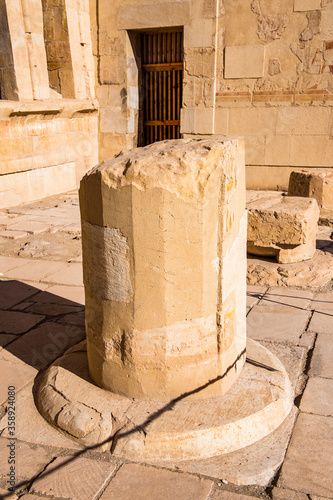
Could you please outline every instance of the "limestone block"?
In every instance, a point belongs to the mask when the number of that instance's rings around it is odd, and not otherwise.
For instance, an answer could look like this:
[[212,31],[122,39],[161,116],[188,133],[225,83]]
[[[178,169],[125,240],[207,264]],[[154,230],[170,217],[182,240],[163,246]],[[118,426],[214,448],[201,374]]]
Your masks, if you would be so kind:
[[190,16],[191,6],[190,2],[186,1],[179,2],[175,1],[169,1],[171,2],[159,3],[150,3],[135,5],[125,5],[118,8],[118,17],[117,21],[118,29],[132,29],[149,28],[169,26],[182,26],[190,23]]
[[321,8],[321,0],[294,0],[294,11],[305,11],[316,10]]
[[116,393],[131,397],[167,399],[205,386],[211,380],[217,381],[194,394],[197,398],[224,393],[239,374],[245,350],[245,241],[246,235],[244,160],[244,145],[241,139],[217,136],[213,139],[188,139],[159,142],[146,147],[123,152],[113,159],[107,160],[87,174],[81,182],[80,197],[82,224],[84,282],[86,293],[86,324],[89,371],[94,381],[99,385]]
[[290,176],[288,191],[288,195],[314,198],[317,202],[319,207],[324,210],[333,211],[333,169],[312,169],[310,170],[293,171]]
[[255,191],[247,191],[248,224],[248,252],[255,255],[275,257],[279,263],[291,263],[311,259],[315,253],[316,245],[316,235],[319,212],[317,201],[310,199],[285,196],[281,193],[267,191],[263,193]]
[[196,19],[192,21],[191,26],[186,26],[184,30],[184,46],[188,48],[189,47],[197,47],[195,48],[204,47],[209,47],[213,46],[213,37],[215,33],[214,19]]
[[260,46],[252,45],[254,46],[245,45],[243,46],[227,46],[225,49],[225,65],[224,76],[226,79],[230,78],[260,78],[264,76],[265,48],[264,46]]

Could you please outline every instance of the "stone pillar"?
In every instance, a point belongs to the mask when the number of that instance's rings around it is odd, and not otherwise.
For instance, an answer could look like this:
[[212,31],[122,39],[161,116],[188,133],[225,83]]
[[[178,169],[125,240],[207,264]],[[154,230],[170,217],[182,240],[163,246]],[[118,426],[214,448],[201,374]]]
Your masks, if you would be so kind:
[[224,393],[237,378],[245,361],[245,320],[246,226],[243,140],[218,136],[213,139],[167,141],[121,153],[115,158],[105,161],[86,175],[81,182],[80,199],[82,222],[83,264],[86,299],[86,324],[88,359],[90,375],[96,384],[113,392],[135,398],[168,399],[193,391],[193,397],[200,398]]

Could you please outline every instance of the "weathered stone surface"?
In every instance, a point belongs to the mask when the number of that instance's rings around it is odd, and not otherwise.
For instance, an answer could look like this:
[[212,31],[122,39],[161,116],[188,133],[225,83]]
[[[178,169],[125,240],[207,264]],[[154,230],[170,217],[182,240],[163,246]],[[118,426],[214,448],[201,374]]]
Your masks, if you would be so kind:
[[288,195],[315,198],[322,211],[333,211],[333,169],[312,169],[310,170],[293,171],[290,176],[288,191]]
[[333,429],[333,419],[330,417],[326,417],[301,413],[298,418],[281,472],[278,482],[278,486],[306,493],[312,495],[331,497],[333,490],[333,474],[331,457]]
[[292,263],[311,259],[315,252],[317,227],[319,212],[316,201],[303,198],[289,197],[283,196],[282,193],[270,192],[261,193],[248,190],[247,195],[248,223],[248,252],[260,256],[275,256],[279,263]]
[[40,475],[33,483],[31,490],[34,493],[38,493],[44,495],[50,495],[62,498],[69,498],[72,500],[94,500],[98,497],[116,468],[112,463],[86,459],[81,457],[70,456],[68,457],[56,458],[56,460],[46,468],[45,473]]
[[[54,452],[41,446],[31,445],[15,440],[15,462],[16,476],[18,480],[26,479],[31,480],[39,474],[54,457]],[[9,453],[8,445],[11,441],[6,438],[0,438],[0,476],[6,477],[9,471],[8,461]]]
[[308,496],[304,493],[282,488],[274,487],[272,491],[272,499],[275,500],[308,500]]
[[247,328],[248,336],[256,340],[263,340],[287,343],[297,345],[302,334],[307,324],[310,315],[310,311],[304,311],[299,309],[287,310],[285,306],[281,305],[259,306],[250,311],[247,317]]
[[247,283],[251,285],[290,287],[302,287],[306,286],[315,289],[321,288],[329,284],[333,277],[333,255],[325,251],[317,250],[313,258],[309,261],[300,262],[292,264],[279,264],[271,259],[257,258],[249,254],[248,258]]
[[330,334],[332,333],[333,325],[333,314],[328,312],[317,312],[315,311],[312,317],[308,327],[309,330],[316,333],[321,334],[325,333]]
[[0,387],[0,404],[8,400],[8,386],[13,385],[16,389],[17,392],[34,379],[37,374],[37,370],[31,366],[27,365],[18,358],[6,350],[1,348],[0,351],[0,372],[2,383]]
[[173,467],[180,471],[193,473],[224,480],[237,485],[251,485],[266,486],[274,478],[284,459],[286,450],[288,445],[295,421],[297,410],[294,408],[281,426],[269,435],[258,442],[243,449],[228,454],[210,458],[205,460],[200,460],[169,462],[155,462],[156,466]]
[[[31,382],[16,394],[16,404],[18,408],[24,408],[24,411],[20,411],[16,412],[16,424],[15,435],[16,439],[29,443],[38,444],[71,450],[79,450],[80,446],[73,440],[60,433],[49,425],[37,410],[34,400],[33,391],[33,385]],[[7,428],[8,424],[8,417],[5,415],[0,421],[0,430],[2,437],[11,437],[8,432]]]
[[226,79],[237,78],[259,78],[264,76],[264,64],[265,50],[263,46],[256,45],[258,46],[227,46],[225,49],[225,65],[224,76]]
[[[49,422],[70,434],[86,445],[95,445],[99,452],[109,449],[112,441],[112,450],[115,455],[151,461],[160,460],[181,460],[198,457],[205,458],[215,455],[223,454],[248,445],[264,436],[281,423],[289,412],[293,398],[290,383],[284,368],[275,356],[258,344],[250,341],[247,350],[249,360],[239,378],[224,396],[198,400],[191,398],[191,392],[182,397],[168,402],[160,401],[135,400],[122,397],[94,386],[89,379],[86,355],[83,344],[72,349],[52,366],[46,373],[39,389],[38,404],[40,411]],[[65,415],[59,423],[58,414],[70,406],[81,409],[80,415]],[[296,372],[300,369],[297,356],[293,356],[292,369],[288,366],[293,379],[297,378]],[[286,349],[282,354],[290,359],[291,353]],[[267,371],[259,367],[266,365],[274,369]],[[92,417],[92,409],[99,417],[98,421]],[[271,467],[268,473],[266,469],[264,475],[271,474]],[[104,446],[97,446],[105,441]]]
[[228,491],[219,490],[215,490],[212,496],[211,497],[212,500],[253,500],[254,497],[256,499],[260,497],[256,497],[235,493]]
[[267,290],[267,288],[248,285],[247,288],[247,301],[246,303],[247,307],[252,307],[259,302],[259,301],[263,296]]
[[303,412],[319,415],[330,417],[333,417],[333,402],[331,396],[333,388],[333,380],[319,377],[310,377],[307,384],[301,401],[300,410]]
[[305,290],[289,288],[287,289],[282,289],[278,287],[271,287],[266,293],[260,302],[260,306],[273,306],[279,304],[279,306],[285,306],[291,311],[293,310],[290,308],[310,309],[311,302],[313,298],[314,294],[311,290]]
[[42,322],[45,317],[37,314],[32,314],[15,311],[1,311],[1,320],[0,331],[4,333],[13,334],[18,335],[26,332],[34,327],[39,323]]
[[62,324],[50,321],[46,321],[41,324],[16,340],[7,347],[8,351],[26,363],[38,369],[43,369],[64,353],[71,346],[84,339],[85,335],[84,328],[77,325],[66,324]]
[[101,500],[130,500],[134,497],[138,500],[145,500],[149,498],[153,498],[157,500],[167,500],[170,498],[181,498],[185,500],[191,500],[194,498],[200,500],[206,500],[212,488],[214,483],[210,480],[182,474],[161,469],[134,464],[127,464],[122,466],[106,489],[101,497]]
[[[243,144],[236,139],[219,136],[213,139],[167,141],[125,152],[93,169],[81,182],[80,194],[83,234],[83,265],[86,296],[86,323],[89,366],[91,377],[99,385],[120,394],[132,397],[169,399],[196,389],[219,376],[218,382],[192,396],[201,398],[226,391],[240,372],[244,359],[245,337],[245,284],[242,275],[245,263],[245,234],[246,228]],[[232,270],[236,266],[239,271],[236,278]],[[237,364],[237,370],[229,368]]]
[[310,371],[310,375],[315,376],[324,377],[333,379],[333,348],[332,341],[331,330],[328,334],[320,333],[317,337],[313,354],[311,360]]

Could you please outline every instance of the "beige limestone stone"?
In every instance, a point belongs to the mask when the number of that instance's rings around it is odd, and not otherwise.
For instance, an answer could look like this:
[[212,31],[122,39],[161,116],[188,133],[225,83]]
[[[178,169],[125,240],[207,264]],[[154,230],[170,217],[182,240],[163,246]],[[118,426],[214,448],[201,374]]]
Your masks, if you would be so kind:
[[333,379],[333,346],[332,348],[330,333],[326,334],[321,333],[321,334],[317,336],[313,353],[311,360],[310,371],[310,376],[316,376],[328,378]]
[[181,3],[172,1],[158,4],[152,3],[148,3],[136,5],[128,5],[119,7],[117,21],[118,29],[130,29],[151,28],[165,26],[180,26],[188,23],[190,19],[190,14],[191,4],[187,1]]
[[[201,400],[191,399],[190,392],[169,402],[126,398],[92,385],[89,375],[85,347],[83,342],[71,349],[46,372],[39,388],[38,405],[41,414],[53,425],[86,446],[93,446],[96,451],[107,451],[112,444],[112,453],[129,459],[150,461],[165,460],[164,464],[193,459],[208,460],[208,471],[210,466],[209,457],[222,455],[240,449],[264,437],[283,422],[290,410],[293,397],[293,390],[285,369],[275,355],[255,342],[249,341],[247,348],[248,360],[239,378],[225,395]],[[293,354],[287,346],[279,354],[288,359],[287,367],[296,386],[300,361],[299,351]],[[272,475],[281,462],[281,450],[279,445],[269,465],[255,479],[262,481]],[[70,406],[82,409],[80,414],[66,414],[60,423],[57,415]],[[262,370],[261,366],[270,366],[272,370]],[[100,419],[93,418],[92,409]],[[245,479],[246,473],[239,474]],[[287,429],[291,423],[288,418]]]
[[227,46],[225,49],[225,71],[224,75],[226,79],[243,78],[260,78],[264,76],[264,71],[265,49],[263,46],[253,46],[245,45],[243,46]]
[[333,380],[325,378],[319,377],[310,377],[306,386],[301,402],[300,409],[302,412],[331,417],[333,416],[333,407],[332,400],[330,396],[332,392],[333,386]]
[[[319,289],[330,284],[333,277],[333,255],[329,252],[317,250],[313,258],[309,261],[298,262],[293,264],[280,264],[269,259],[256,258],[249,254],[248,261],[247,282],[251,285],[290,287],[304,287],[305,283],[308,288]],[[318,313],[314,313],[314,319],[316,328],[328,328],[332,328],[330,316],[322,316],[315,318]]]
[[321,1],[319,0],[294,0],[294,11],[305,11],[316,10],[321,8]]
[[328,497],[332,496],[332,467],[331,456],[333,419],[330,417],[301,413],[298,418],[295,427],[277,485],[281,487],[298,491],[313,495]]
[[248,252],[255,255],[276,257],[278,263],[291,263],[311,259],[314,255],[316,247],[316,235],[319,212],[317,201],[304,198],[288,197],[275,192],[268,192],[262,193],[248,190],[247,198],[248,218]]
[[[83,231],[83,264],[86,293],[86,323],[88,343],[88,356],[91,376],[99,385],[119,393],[134,397],[171,398],[191,390],[224,373],[235,363],[242,366],[245,333],[242,316],[245,312],[245,288],[240,270],[236,281],[232,271],[235,265],[240,269],[244,266],[244,240],[245,236],[243,150],[241,142],[235,139],[212,139],[170,141],[123,153],[113,160],[105,162],[82,180],[80,194]],[[223,393],[231,384],[237,374],[229,371],[228,376],[214,387],[213,392]],[[216,337],[220,338],[221,346],[216,345]],[[103,316],[103,325],[98,319]]]
[[181,498],[185,500],[191,500],[194,498],[198,500],[206,500],[212,489],[214,483],[210,480],[166,470],[134,464],[124,464],[120,469],[102,494],[101,500],[130,500],[134,497],[138,500],[145,500],[149,498],[153,498],[157,500],[167,500],[171,498]]
[[73,500],[94,500],[100,497],[100,495],[116,468],[114,464],[106,462],[94,460],[90,460],[82,457],[69,456],[67,457],[59,457],[47,467],[45,473],[40,475],[33,483],[31,490],[34,493],[50,495],[60,498],[70,498]]
[[312,169],[310,170],[293,171],[290,176],[289,182],[288,193],[291,196],[298,196],[314,198],[317,202],[319,207],[323,210],[332,211],[333,209],[333,169]]

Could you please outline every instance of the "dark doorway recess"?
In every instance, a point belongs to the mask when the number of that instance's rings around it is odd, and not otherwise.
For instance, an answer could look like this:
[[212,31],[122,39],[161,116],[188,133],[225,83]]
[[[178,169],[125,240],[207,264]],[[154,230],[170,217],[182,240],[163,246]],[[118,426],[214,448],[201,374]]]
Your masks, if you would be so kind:
[[180,138],[180,111],[182,100],[183,56],[183,33],[180,29],[176,31],[164,31],[141,33],[141,59],[142,81],[142,101],[143,129],[143,143],[147,145],[160,140]]

